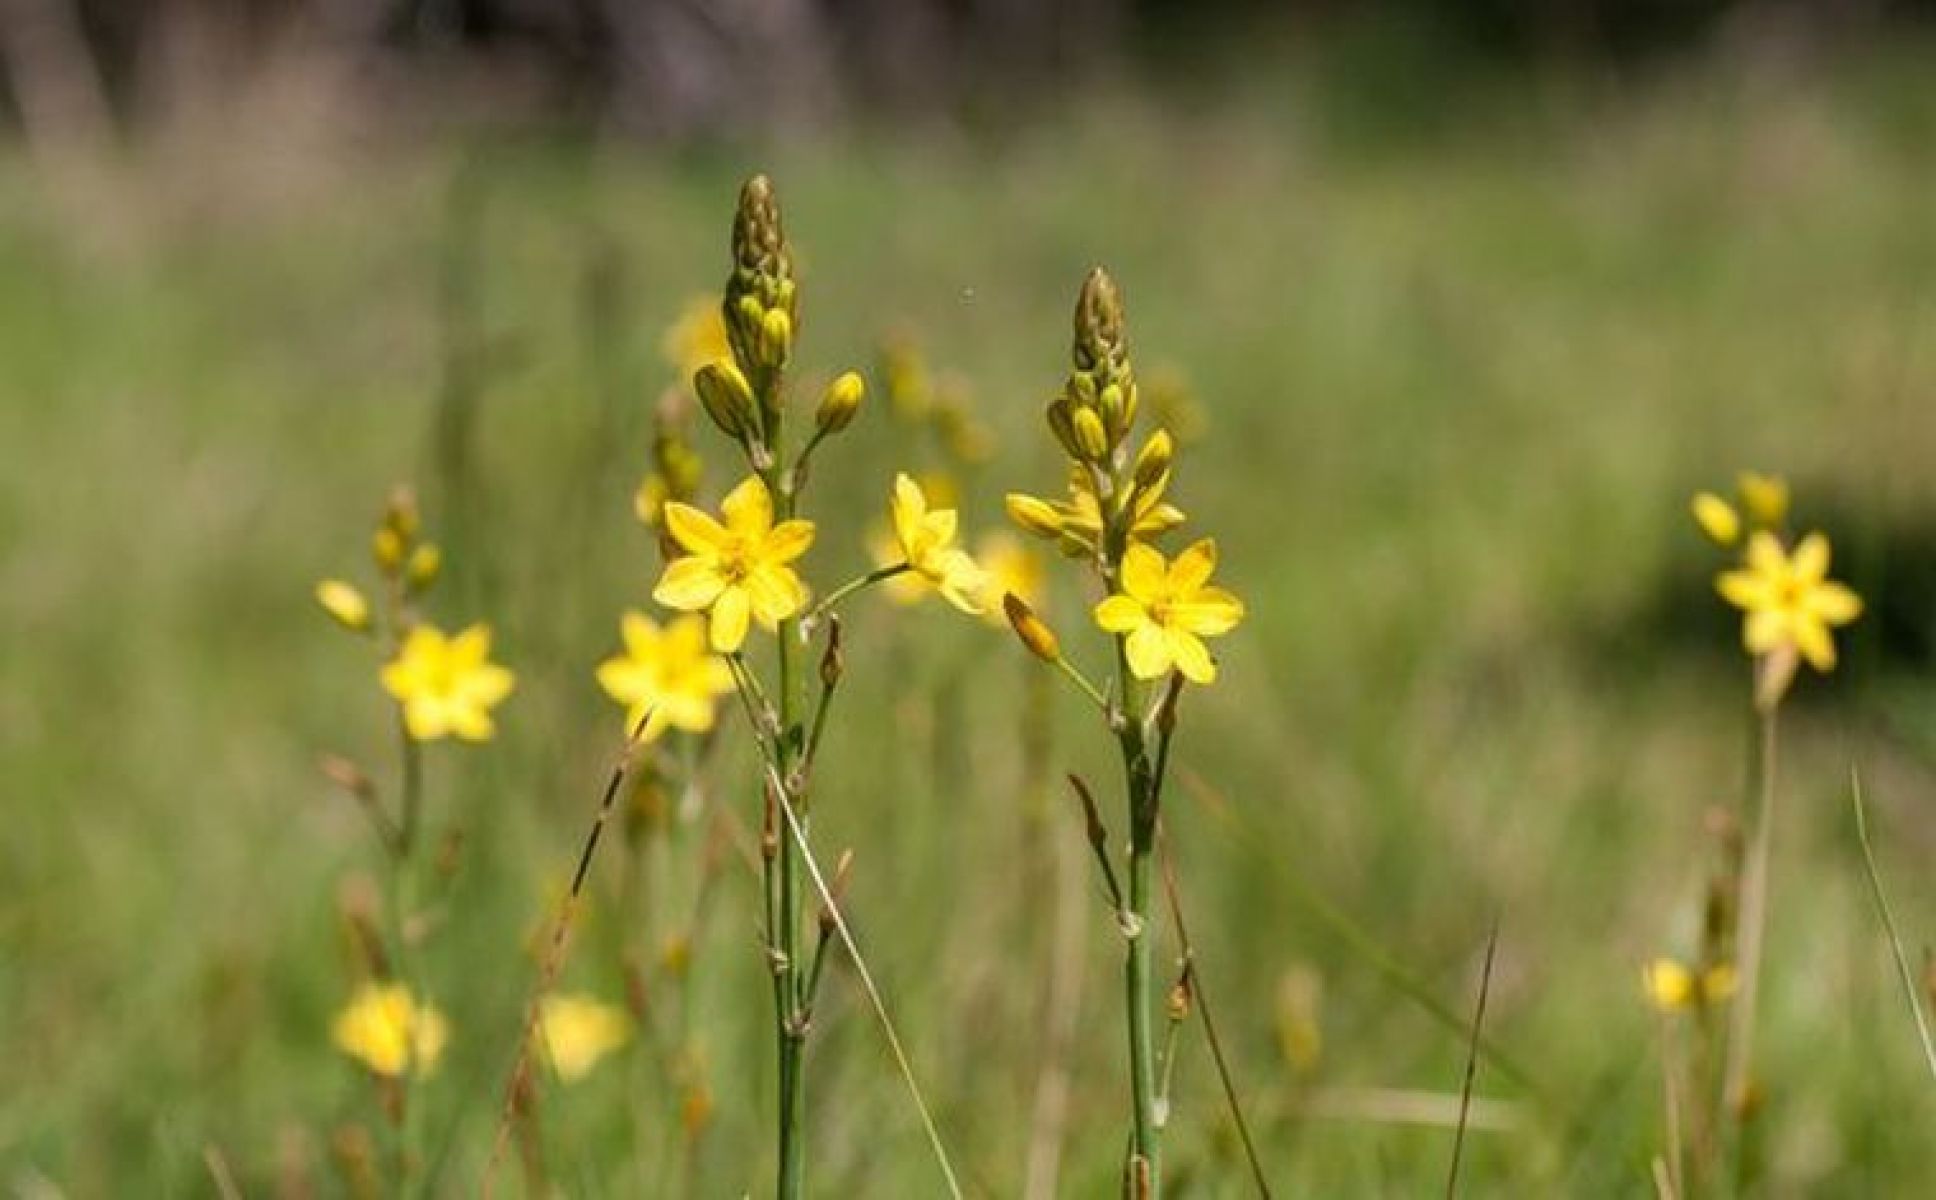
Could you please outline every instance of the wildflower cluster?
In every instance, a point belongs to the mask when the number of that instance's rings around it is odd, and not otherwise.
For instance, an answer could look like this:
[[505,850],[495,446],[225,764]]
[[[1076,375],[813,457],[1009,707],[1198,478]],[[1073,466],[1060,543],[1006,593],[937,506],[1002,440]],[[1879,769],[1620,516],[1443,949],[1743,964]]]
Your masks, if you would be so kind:
[[[1131,1194],[1154,1197],[1161,1189],[1160,1140],[1166,1110],[1152,1032],[1151,876],[1162,790],[1182,685],[1213,682],[1218,670],[1204,639],[1226,634],[1243,619],[1243,606],[1236,596],[1210,582],[1218,561],[1215,541],[1201,538],[1170,559],[1152,543],[1184,523],[1186,516],[1167,499],[1173,475],[1174,437],[1159,427],[1134,447],[1140,392],[1131,362],[1120,295],[1112,279],[1098,268],[1084,282],[1075,309],[1071,373],[1046,409],[1047,425],[1069,462],[1066,495],[1057,501],[1019,493],[1007,497],[1008,514],[1026,532],[1048,540],[1089,568],[1105,593],[1092,610],[1094,622],[1112,638],[1115,666],[1112,685],[1100,689],[1066,655],[1061,640],[1024,599],[1011,593],[1004,600],[1005,613],[1029,652],[1062,670],[1101,710],[1122,757],[1130,832],[1126,890],[1119,888],[1102,821],[1086,787],[1079,785],[1092,847],[1100,861],[1127,947],[1125,1003],[1128,1017],[1133,1121],[1124,1181]],[[1189,996],[1188,979],[1180,976],[1172,995]],[[1151,698],[1145,685],[1165,681]]]

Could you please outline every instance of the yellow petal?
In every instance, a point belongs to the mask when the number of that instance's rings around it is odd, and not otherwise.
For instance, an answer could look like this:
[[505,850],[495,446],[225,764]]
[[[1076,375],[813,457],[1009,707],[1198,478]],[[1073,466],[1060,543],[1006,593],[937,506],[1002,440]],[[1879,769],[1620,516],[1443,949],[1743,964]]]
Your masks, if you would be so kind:
[[1165,561],[1159,552],[1141,543],[1132,543],[1127,548],[1121,563],[1120,582],[1122,592],[1146,604],[1154,603],[1163,596],[1167,573]]
[[489,740],[495,732],[494,724],[490,716],[481,708],[461,704],[450,709],[451,727],[458,737],[466,741],[481,742]]
[[1181,552],[1171,564],[1168,571],[1168,582],[1171,595],[1184,599],[1207,583],[1217,563],[1218,553],[1214,539],[1206,538],[1198,541]]
[[1679,963],[1667,958],[1659,958],[1648,964],[1643,971],[1643,987],[1650,1001],[1662,1011],[1673,1011],[1685,1008],[1692,999],[1694,983],[1691,973]]
[[732,589],[744,594],[750,605],[751,613],[768,629],[799,612],[808,601],[807,589],[796,573],[786,567],[763,567],[755,570],[745,578],[740,588]]
[[1827,537],[1819,532],[1811,532],[1798,544],[1790,561],[1790,568],[1798,581],[1805,585],[1815,584],[1825,580],[1830,563],[1831,549]]
[[646,615],[636,610],[628,610],[621,616],[621,636],[627,652],[631,657],[648,661],[660,654],[661,634],[659,626]]
[[1203,642],[1193,634],[1179,629],[1171,628],[1165,632],[1171,654],[1179,671],[1190,681],[1201,685],[1213,682],[1216,677],[1216,667]]
[[1148,620],[1144,607],[1129,596],[1118,594],[1107,598],[1094,607],[1094,618],[1099,627],[1112,634],[1127,634],[1145,624]]
[[1716,578],[1716,589],[1722,597],[1735,606],[1747,610],[1762,610],[1772,605],[1774,597],[1768,578],[1751,570],[1736,570],[1723,573]]
[[1823,583],[1809,592],[1805,602],[1807,608],[1820,619],[1830,625],[1842,625],[1854,621],[1862,612],[1862,602],[1858,595],[1844,585],[1832,581]]
[[782,522],[769,533],[760,544],[758,556],[764,562],[777,565],[789,563],[801,557],[811,546],[815,540],[816,528],[812,521],[801,519],[793,519]]
[[1758,531],[1750,538],[1746,552],[1746,562],[1749,569],[1760,574],[1774,576],[1785,572],[1788,567],[1787,557],[1778,538],[1770,532]]
[[671,608],[689,611],[701,610],[713,604],[726,586],[726,581],[710,558],[688,557],[675,560],[668,564],[653,594],[654,600]]
[[736,652],[744,642],[748,627],[751,608],[750,598],[743,587],[733,586],[720,592],[711,609],[710,640],[714,649],[722,653]]
[[1192,598],[1184,602],[1172,602],[1169,609],[1171,622],[1178,627],[1200,636],[1216,636],[1227,632],[1238,624],[1245,615],[1244,605],[1235,595],[1221,588],[1206,587],[1198,590]]
[[1836,664],[1836,653],[1832,638],[1826,625],[1816,619],[1806,616],[1799,616],[1790,623],[1796,647],[1805,659],[1819,672],[1826,673],[1832,671]]
[[491,632],[488,625],[478,623],[465,629],[450,639],[446,653],[451,666],[459,670],[474,667],[487,661],[491,646]]
[[405,727],[411,738],[418,741],[429,741],[441,739],[449,733],[452,725],[450,708],[441,698],[424,695],[419,695],[405,703],[404,710]]
[[1738,490],[1750,521],[1759,528],[1772,529],[1781,526],[1785,520],[1789,505],[1789,488],[1786,480],[1778,476],[1745,471],[1739,474],[1737,481]]
[[502,701],[512,691],[515,684],[515,676],[508,668],[495,664],[487,663],[476,668],[465,676],[459,689],[467,701],[488,708]]
[[666,529],[681,547],[693,554],[716,554],[728,547],[732,539],[725,527],[701,510],[678,501],[666,501],[661,511]]
[[926,500],[918,485],[905,473],[898,473],[894,481],[890,505],[890,514],[896,538],[904,548],[912,545],[918,537],[922,521],[927,511]]
[[1764,608],[1750,611],[1744,620],[1743,631],[1744,646],[1751,654],[1758,655],[1767,653],[1787,643],[1789,639],[1789,621],[1784,611]]
[[749,476],[734,488],[722,501],[721,507],[727,528],[744,539],[756,541],[764,537],[771,527],[773,512],[771,496],[763,480],[756,476]]
[[1161,627],[1154,624],[1142,624],[1130,633],[1125,644],[1125,652],[1131,672],[1139,679],[1157,679],[1167,674],[1172,664],[1172,650],[1169,638]]
[[[596,668],[595,676],[601,688],[613,699],[623,704],[635,705],[654,691],[651,671],[637,660],[625,657],[615,657],[602,663]],[[628,721],[628,725],[636,722]]]

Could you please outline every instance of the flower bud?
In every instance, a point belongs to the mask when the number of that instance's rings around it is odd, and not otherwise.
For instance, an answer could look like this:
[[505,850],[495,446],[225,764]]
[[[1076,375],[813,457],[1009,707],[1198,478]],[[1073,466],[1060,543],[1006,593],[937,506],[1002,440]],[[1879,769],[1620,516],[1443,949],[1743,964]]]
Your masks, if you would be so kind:
[[406,579],[413,590],[421,591],[431,586],[440,574],[442,558],[441,549],[433,543],[426,542],[417,546],[410,556],[406,568]]
[[1040,660],[1053,664],[1059,662],[1062,657],[1056,635],[1035,613],[1027,603],[1012,593],[1006,593],[1003,598],[1003,608],[1011,626],[1026,648]]
[[1741,530],[1741,521],[1735,509],[1725,500],[1712,492],[1701,492],[1692,499],[1690,507],[1693,517],[1706,536],[1718,545],[1725,547],[1733,545],[1739,538]]
[[693,380],[694,388],[706,413],[726,435],[737,440],[750,435],[756,429],[752,392],[744,376],[732,362],[723,359],[708,364],[695,373]]
[[377,527],[372,536],[372,555],[378,567],[387,575],[394,575],[402,565],[406,552],[405,537],[393,526],[387,523]]
[[366,632],[371,626],[371,609],[368,601],[358,589],[345,581],[325,578],[316,585],[314,592],[317,602],[338,625],[352,632]]
[[420,527],[420,514],[414,490],[405,484],[398,484],[392,491],[388,499],[382,523],[395,531],[403,540],[408,541],[415,537]]
[[1127,424],[1124,419],[1127,409],[1123,387],[1116,383],[1111,383],[1103,388],[1098,399],[1098,410],[1104,428],[1114,436],[1119,437],[1127,431]]
[[784,309],[773,308],[766,311],[761,322],[757,347],[761,364],[769,369],[777,369],[784,366],[790,354],[793,331],[791,318]]
[[1063,531],[1063,523],[1053,505],[1036,497],[1021,493],[1011,493],[1006,497],[1005,506],[1009,517],[1024,530],[1037,536],[1052,538],[1059,536]]
[[1083,408],[1075,411],[1071,419],[1075,443],[1081,457],[1090,461],[1099,463],[1106,459],[1109,451],[1108,438],[1103,422],[1094,409]]
[[1158,429],[1150,436],[1137,456],[1133,470],[1134,482],[1139,489],[1151,489],[1170,469],[1174,451],[1173,439],[1166,430]]
[[817,428],[824,436],[838,433],[849,425],[854,418],[865,395],[865,385],[860,375],[849,370],[836,378],[828,387],[823,395],[815,416]]

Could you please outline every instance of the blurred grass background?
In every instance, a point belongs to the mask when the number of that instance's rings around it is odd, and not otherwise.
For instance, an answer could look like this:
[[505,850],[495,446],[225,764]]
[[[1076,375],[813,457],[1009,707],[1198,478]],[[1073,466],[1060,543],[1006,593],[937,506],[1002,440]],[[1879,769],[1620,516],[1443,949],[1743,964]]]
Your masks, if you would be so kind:
[[[1694,946],[1706,811],[1740,789],[1746,670],[1683,501],[1749,465],[1792,475],[1801,519],[1835,536],[1839,570],[1873,601],[1833,680],[1806,679],[1788,722],[1763,1036],[1769,1183],[1776,1194],[1904,1194],[1936,1171],[1928,1088],[1861,879],[1844,791],[1851,761],[1869,779],[1885,870],[1911,934],[1936,927],[1932,832],[1936,363],[1928,347],[1936,263],[1936,93],[1919,43],[1794,70],[1723,57],[1610,87],[1577,76],[1419,77],[1402,117],[1353,82],[1345,49],[1318,64],[1272,47],[1149,91],[1103,85],[1018,127],[914,126],[642,155],[603,145],[500,139],[300,161],[257,146],[156,149],[95,175],[0,163],[0,775],[0,1179],[17,1195],[204,1194],[212,1145],[253,1194],[308,1185],[328,1195],[331,1131],[372,1115],[369,1087],[326,1036],[349,982],[336,898],[374,859],[360,816],[313,769],[325,749],[393,770],[373,664],[314,611],[311,582],[362,568],[368,524],[393,480],[419,481],[453,571],[432,610],[445,625],[488,618],[520,683],[491,746],[430,753],[431,827],[465,836],[424,970],[456,1033],[430,1102],[438,1190],[469,1192],[487,1146],[530,964],[524,946],[567,870],[620,730],[590,675],[658,567],[631,509],[654,395],[672,379],[657,341],[686,300],[723,280],[733,188],[754,168],[775,175],[801,265],[808,370],[867,364],[883,331],[911,327],[937,364],[963,370],[1002,450],[964,497],[969,529],[998,526],[1003,490],[1051,490],[1058,471],[1038,410],[1067,367],[1068,309],[1083,271],[1101,261],[1124,283],[1138,363],[1185,370],[1210,421],[1179,467],[1177,496],[1251,606],[1216,687],[1188,697],[1171,820],[1208,983],[1273,1177],[1287,1194],[1416,1194],[1443,1186],[1451,1131],[1378,1119],[1350,1101],[1377,1087],[1457,1094],[1464,1045],[1355,953],[1309,897],[1347,913],[1456,1012],[1471,1005],[1489,923],[1501,925],[1487,1030],[1536,1080],[1533,1092],[1481,1065],[1478,1094],[1515,1104],[1513,1130],[1471,1134],[1465,1176],[1476,1194],[1639,1195],[1659,1133],[1658,1066],[1637,965]],[[1080,838],[1066,799],[1023,792],[1017,702],[1029,666],[1005,634],[942,611],[858,603],[818,801],[819,844],[857,849],[851,911],[974,1192],[1017,1192],[1039,1057],[1050,900],[1027,865],[1046,840]],[[687,1185],[695,1195],[758,1193],[768,1176],[769,1034],[749,875],[730,870],[695,961],[701,1037],[718,1112]],[[817,1192],[930,1195],[936,1177],[877,1034],[844,975],[822,1007],[809,1104]],[[665,1194],[674,1109],[641,1045],[544,1107],[554,1180],[570,1194]],[[1114,934],[1092,895],[1063,1195],[1110,1192],[1124,1125]],[[910,451],[877,406],[817,466],[813,574],[824,586],[866,566],[861,537]],[[1192,1031],[1178,1073],[1172,1169],[1195,1196],[1247,1192],[1208,1061]],[[627,848],[612,843],[566,981],[617,999],[619,953],[657,949],[618,902]],[[476,407],[461,492],[436,467],[437,397],[456,370]],[[1285,977],[1321,980],[1321,1054],[1300,1066],[1283,1048]],[[1102,733],[1064,705],[1053,730],[1056,767],[1113,779]],[[756,823],[746,748],[732,737],[711,778]],[[1082,600],[1070,589],[1054,609],[1073,642]],[[706,440],[714,495],[734,469]]]

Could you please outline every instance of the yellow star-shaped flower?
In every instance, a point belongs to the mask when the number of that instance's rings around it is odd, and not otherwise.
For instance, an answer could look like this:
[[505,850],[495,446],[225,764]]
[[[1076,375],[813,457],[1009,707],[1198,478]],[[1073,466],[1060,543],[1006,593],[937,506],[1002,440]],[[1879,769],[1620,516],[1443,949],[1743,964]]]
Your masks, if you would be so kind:
[[922,488],[904,473],[896,476],[890,510],[894,534],[902,558],[911,573],[938,590],[955,608],[978,616],[983,610],[984,572],[966,551],[955,545],[958,522],[956,509],[930,507]]
[[404,986],[394,983],[369,983],[360,988],[332,1023],[332,1037],[338,1048],[376,1074],[397,1078],[413,1066],[420,1077],[428,1074],[434,1067],[448,1039],[448,1024],[440,1011],[427,1001],[419,1002]]
[[613,699],[627,707],[626,727],[637,730],[643,720],[642,741],[654,741],[668,726],[700,734],[713,728],[716,697],[733,690],[734,683],[728,664],[708,650],[706,620],[694,614],[683,614],[662,627],[641,612],[627,611],[620,622],[625,652],[602,663],[596,673],[599,684]]
[[1097,624],[1107,632],[1126,636],[1124,649],[1131,672],[1140,679],[1157,679],[1175,668],[1193,683],[1208,684],[1216,678],[1216,667],[1201,639],[1227,633],[1245,616],[1242,602],[1229,591],[1207,584],[1218,560],[1215,541],[1204,538],[1185,549],[1172,562],[1144,543],[1132,542],[1122,558],[1118,593],[1103,600],[1093,611]]
[[430,625],[418,625],[407,634],[396,657],[382,668],[381,684],[402,706],[408,735],[419,741],[437,740],[453,734],[466,741],[480,742],[492,738],[496,728],[489,712],[512,691],[516,677],[508,669],[490,662],[491,632],[487,625],[475,624],[453,637]]
[[1831,550],[1829,540],[1819,532],[1805,536],[1789,554],[1774,534],[1760,530],[1752,535],[1746,548],[1745,567],[1720,574],[1715,585],[1725,600],[1744,611],[1743,640],[1748,653],[1759,656],[1784,647],[1792,647],[1819,672],[1832,671],[1837,659],[1830,629],[1856,620],[1862,609],[1861,599],[1844,584],[1827,579]]
[[809,590],[789,564],[804,554],[814,541],[815,527],[810,521],[796,519],[774,524],[772,498],[763,480],[751,475],[731,491],[722,503],[723,524],[699,509],[671,500],[662,508],[666,529],[687,555],[669,562],[653,594],[657,602],[681,611],[710,611],[710,643],[720,653],[735,653],[743,643],[751,620],[770,630],[806,606]]
[[625,1012],[617,1007],[587,997],[555,995],[545,997],[539,1004],[539,1041],[546,1059],[563,1082],[570,1083],[582,1078],[606,1055],[625,1044],[630,1035],[631,1024]]

